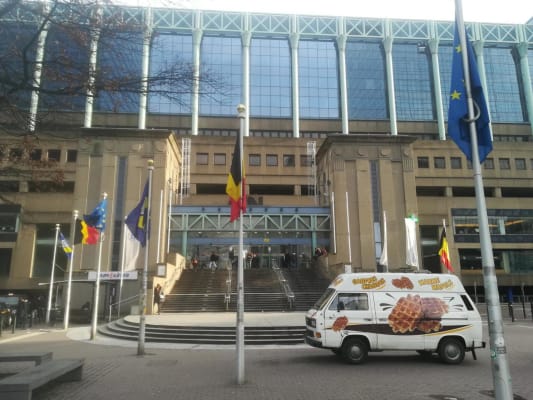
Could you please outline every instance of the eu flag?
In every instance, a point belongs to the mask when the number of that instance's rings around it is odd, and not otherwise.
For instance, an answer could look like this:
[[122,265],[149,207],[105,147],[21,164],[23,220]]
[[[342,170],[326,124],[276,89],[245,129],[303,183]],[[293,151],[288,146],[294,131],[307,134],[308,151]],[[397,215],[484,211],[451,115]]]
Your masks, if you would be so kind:
[[147,180],[140,200],[136,207],[127,215],[125,222],[132,234],[140,243],[142,247],[146,247],[146,242],[148,230],[148,217],[149,213],[148,206],[149,182]]
[[[462,52],[459,36],[458,25],[456,21],[455,25],[454,46],[452,65],[450,99],[448,117],[448,134],[466,156],[468,160],[472,161],[472,147],[468,119],[468,111],[465,82],[465,72],[463,67]],[[471,91],[474,103],[474,108],[476,119],[475,123],[477,135],[479,160],[481,164],[493,149],[490,131],[490,123],[487,106],[483,92],[473,49],[467,35],[466,38]]]
[[93,211],[89,214],[84,216],[84,220],[86,224],[97,229],[101,232],[105,230],[106,221],[107,199],[105,198],[100,201]]

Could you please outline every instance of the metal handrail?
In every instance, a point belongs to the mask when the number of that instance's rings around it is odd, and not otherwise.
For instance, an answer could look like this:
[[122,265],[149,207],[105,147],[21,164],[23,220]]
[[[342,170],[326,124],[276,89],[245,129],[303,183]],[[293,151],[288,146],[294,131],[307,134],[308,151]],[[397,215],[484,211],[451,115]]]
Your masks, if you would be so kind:
[[[121,305],[124,303],[129,302],[134,299],[139,298],[139,294],[135,294],[137,295],[131,296],[118,302],[112,303],[109,306],[109,313],[108,322],[111,322],[112,316],[112,308],[120,304]],[[117,318],[120,318],[120,315],[117,315]]]
[[231,301],[231,291],[232,273],[232,268],[228,269],[228,277],[226,280],[226,291],[224,295],[224,298],[225,308],[227,312],[229,309],[229,305]]
[[280,268],[278,267],[273,267],[273,269],[277,275],[286,297],[289,305],[289,309],[292,309],[294,305],[295,296],[289,285],[288,281],[285,278]]

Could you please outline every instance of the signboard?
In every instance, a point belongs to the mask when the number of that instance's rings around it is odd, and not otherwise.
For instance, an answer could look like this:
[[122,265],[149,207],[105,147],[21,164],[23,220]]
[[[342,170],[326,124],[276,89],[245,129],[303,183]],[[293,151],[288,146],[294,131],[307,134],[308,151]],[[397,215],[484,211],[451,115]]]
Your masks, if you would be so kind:
[[[107,271],[105,272],[100,272],[100,280],[120,280],[122,275],[122,280],[138,280],[138,271],[125,271],[121,273],[120,271]],[[96,281],[97,271],[89,271],[88,274],[87,280],[92,281]]]

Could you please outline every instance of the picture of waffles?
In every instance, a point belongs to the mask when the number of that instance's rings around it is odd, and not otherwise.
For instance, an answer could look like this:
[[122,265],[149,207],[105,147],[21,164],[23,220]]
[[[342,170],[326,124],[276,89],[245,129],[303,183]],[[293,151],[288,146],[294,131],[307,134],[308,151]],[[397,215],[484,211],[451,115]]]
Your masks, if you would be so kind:
[[449,308],[447,304],[442,300],[438,298],[421,298],[422,309],[424,318],[431,319],[441,319],[442,315],[448,312]]
[[347,326],[348,322],[348,318],[344,316],[343,316],[336,319],[332,327],[332,330],[337,332],[342,330]]
[[425,333],[435,332],[439,331],[442,327],[440,320],[425,319],[421,319],[416,327],[417,331],[418,330]]
[[400,279],[393,279],[392,282],[393,286],[394,286],[401,289],[413,289],[413,284],[409,278],[405,277],[401,277]]
[[400,298],[392,310],[388,317],[388,323],[394,333],[405,333],[414,331],[421,317],[423,316],[422,307],[419,295],[409,295]]

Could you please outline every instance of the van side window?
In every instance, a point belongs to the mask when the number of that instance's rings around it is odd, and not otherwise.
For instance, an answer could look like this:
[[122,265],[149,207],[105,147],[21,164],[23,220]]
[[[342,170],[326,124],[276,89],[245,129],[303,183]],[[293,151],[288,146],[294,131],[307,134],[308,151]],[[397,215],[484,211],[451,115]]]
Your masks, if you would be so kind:
[[469,310],[471,311],[475,309],[474,308],[468,296],[464,295],[461,295],[461,297],[468,311]]
[[338,295],[331,304],[329,308],[331,310],[345,310],[349,311],[362,310],[369,310],[368,301],[368,295],[365,293],[339,293]]

